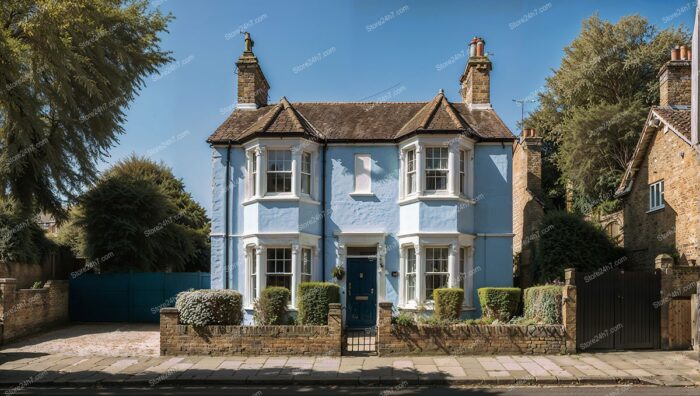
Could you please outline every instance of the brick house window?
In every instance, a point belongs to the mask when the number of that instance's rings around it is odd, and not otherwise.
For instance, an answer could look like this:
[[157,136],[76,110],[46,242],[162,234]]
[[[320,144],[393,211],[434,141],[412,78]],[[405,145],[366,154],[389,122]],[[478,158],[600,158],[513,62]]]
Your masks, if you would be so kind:
[[414,149],[406,150],[406,194],[411,194],[416,192],[416,153]]
[[415,291],[416,283],[416,256],[414,248],[408,248],[406,251],[406,266],[405,283],[405,287],[406,301],[415,301],[416,299]]
[[292,191],[292,166],[291,151],[287,150],[270,150],[267,163],[267,192],[274,193],[288,193]]
[[443,191],[447,189],[448,167],[448,147],[428,147],[426,150],[426,189],[430,191]]
[[306,152],[302,154],[301,163],[301,193],[311,195],[312,168],[311,163],[311,154]]
[[664,180],[656,182],[650,185],[649,196],[649,210],[651,211],[661,209],[665,207],[664,198]]
[[448,247],[433,247],[431,248],[426,248],[426,253],[425,290],[425,300],[433,300],[433,291],[436,289],[448,287],[448,279],[449,275],[448,268]]
[[267,276],[266,283],[267,287],[275,286],[284,287],[291,291],[292,281],[292,259],[291,248],[267,248]]

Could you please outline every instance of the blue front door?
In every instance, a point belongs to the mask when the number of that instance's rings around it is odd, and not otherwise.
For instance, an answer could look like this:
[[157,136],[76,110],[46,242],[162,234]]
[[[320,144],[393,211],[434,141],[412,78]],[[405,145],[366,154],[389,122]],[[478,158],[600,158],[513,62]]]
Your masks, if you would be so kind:
[[377,293],[376,286],[376,259],[372,258],[347,258],[347,292],[346,315],[346,323],[348,328],[359,327],[368,327],[376,325],[376,297]]

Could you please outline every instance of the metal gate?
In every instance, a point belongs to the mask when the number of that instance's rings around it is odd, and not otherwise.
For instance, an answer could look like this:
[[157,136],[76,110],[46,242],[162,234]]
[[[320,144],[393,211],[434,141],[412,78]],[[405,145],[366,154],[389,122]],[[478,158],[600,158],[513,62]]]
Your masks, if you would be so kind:
[[158,323],[160,307],[174,306],[176,294],[189,289],[210,289],[210,273],[166,273],[160,272],[142,273],[132,272],[128,273],[84,274],[70,279],[69,303],[71,320],[81,322],[143,322]]
[[660,274],[656,272],[636,272],[617,270],[613,270],[603,273],[576,273],[577,303],[577,347],[579,351],[615,349],[619,350],[630,349],[660,349],[660,306],[663,302],[660,296]]

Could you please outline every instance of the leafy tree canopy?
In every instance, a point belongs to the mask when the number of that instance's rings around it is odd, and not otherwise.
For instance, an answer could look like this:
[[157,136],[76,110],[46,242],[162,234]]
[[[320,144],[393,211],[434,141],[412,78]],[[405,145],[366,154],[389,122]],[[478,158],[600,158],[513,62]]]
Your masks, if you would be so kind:
[[204,209],[194,201],[182,182],[174,176],[169,168],[144,158],[133,156],[118,163],[102,175],[96,185],[79,198],[79,205],[71,210],[72,217],[66,227],[62,227],[59,239],[92,262],[99,263],[101,271],[139,270],[144,271],[193,271],[209,269],[209,220]]
[[169,55],[160,49],[158,34],[165,31],[171,17],[149,9],[148,0],[13,0],[0,2],[0,194],[13,197],[21,205],[19,209],[26,218],[34,213],[33,205],[50,213],[60,220],[67,214],[61,203],[62,199],[75,198],[86,184],[96,181],[95,165],[115,142],[118,135],[123,132],[124,109],[143,85],[145,77],[170,61]]
[[613,194],[637,141],[650,106],[658,104],[659,94],[658,70],[670,58],[670,49],[676,45],[687,44],[690,38],[687,30],[680,28],[658,29],[641,16],[635,15],[623,17],[616,23],[605,21],[595,15],[584,21],[580,35],[565,49],[560,67],[547,79],[544,91],[539,94],[539,107],[525,121],[526,126],[538,128],[545,140],[543,175],[544,188],[551,198],[561,198],[568,182],[575,193],[575,207],[583,212],[599,204],[609,204],[613,199]]

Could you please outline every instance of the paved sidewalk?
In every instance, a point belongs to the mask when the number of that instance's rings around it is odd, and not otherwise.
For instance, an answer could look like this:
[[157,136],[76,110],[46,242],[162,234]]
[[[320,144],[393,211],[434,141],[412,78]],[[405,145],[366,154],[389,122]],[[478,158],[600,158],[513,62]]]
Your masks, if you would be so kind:
[[199,357],[120,357],[74,356],[1,351],[0,356],[0,385],[8,388],[47,385],[146,385],[151,386],[181,384],[252,384],[263,385],[286,384],[389,385],[428,384],[498,385],[611,384],[648,384],[670,386],[700,386],[700,365],[692,352],[623,352],[554,356],[532,356],[400,357]]

